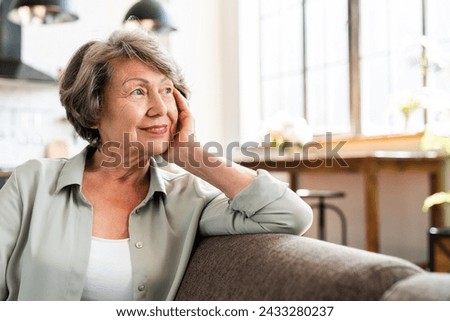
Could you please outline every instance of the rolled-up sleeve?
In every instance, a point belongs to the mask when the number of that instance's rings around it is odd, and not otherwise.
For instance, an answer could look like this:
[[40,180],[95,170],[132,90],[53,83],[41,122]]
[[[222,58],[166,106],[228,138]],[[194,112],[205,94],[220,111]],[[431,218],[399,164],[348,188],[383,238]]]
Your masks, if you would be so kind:
[[203,212],[200,222],[200,234],[207,235],[239,234],[250,233],[274,233],[303,234],[312,225],[312,210],[304,201],[288,188],[287,184],[276,179],[264,170],[257,170],[258,174],[254,181],[231,200],[220,194],[208,203]]

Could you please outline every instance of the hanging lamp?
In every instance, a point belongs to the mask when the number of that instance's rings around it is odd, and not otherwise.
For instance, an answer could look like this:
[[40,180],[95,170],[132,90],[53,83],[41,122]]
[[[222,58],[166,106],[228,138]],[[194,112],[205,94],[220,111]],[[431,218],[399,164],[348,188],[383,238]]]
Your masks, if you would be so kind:
[[154,0],[140,0],[129,9],[125,16],[124,21],[125,24],[138,24],[145,29],[153,31],[157,33],[165,33],[178,30],[174,26],[169,16],[168,11],[166,7],[162,2]]
[[78,20],[78,16],[72,13],[67,10],[67,4],[65,0],[12,0],[9,10],[8,19],[15,24],[50,24],[70,22]]

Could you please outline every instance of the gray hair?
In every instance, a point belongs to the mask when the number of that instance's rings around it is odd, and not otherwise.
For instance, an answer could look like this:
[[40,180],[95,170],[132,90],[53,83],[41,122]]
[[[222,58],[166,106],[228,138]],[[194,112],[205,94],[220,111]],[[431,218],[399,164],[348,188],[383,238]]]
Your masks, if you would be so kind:
[[136,29],[134,30],[122,30],[112,33],[107,41],[92,41],[85,44],[77,50],[70,60],[66,69],[61,76],[59,92],[62,105],[66,110],[67,118],[81,137],[97,148],[100,138],[98,129],[93,128],[98,122],[103,103],[103,91],[111,78],[113,70],[110,61],[116,58],[123,58],[138,59],[168,77],[173,82],[175,87],[188,99],[190,92],[180,69],[161,46],[157,38],[142,30]]

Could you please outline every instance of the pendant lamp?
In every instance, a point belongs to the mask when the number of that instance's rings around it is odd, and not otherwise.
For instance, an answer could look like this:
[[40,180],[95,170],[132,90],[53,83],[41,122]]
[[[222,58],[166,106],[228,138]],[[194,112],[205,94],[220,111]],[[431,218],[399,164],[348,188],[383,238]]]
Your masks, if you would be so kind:
[[9,10],[8,19],[15,24],[50,24],[70,22],[78,20],[78,16],[68,11],[67,10],[66,0],[12,0]]
[[125,16],[124,21],[125,24],[138,24],[145,29],[158,33],[165,33],[173,31],[176,31],[176,29],[173,25],[166,7],[162,2],[154,0],[140,0],[129,9]]

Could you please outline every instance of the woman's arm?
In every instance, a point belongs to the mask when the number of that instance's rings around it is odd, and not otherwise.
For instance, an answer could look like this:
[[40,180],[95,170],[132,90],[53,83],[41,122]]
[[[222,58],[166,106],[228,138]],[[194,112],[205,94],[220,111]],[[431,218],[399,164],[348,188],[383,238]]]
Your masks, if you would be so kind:
[[229,234],[270,233],[283,233],[300,235],[306,232],[312,223],[312,211],[309,205],[307,204],[290,189],[288,188],[287,184],[276,179],[267,172],[263,170],[258,170],[258,176],[249,186],[244,189],[230,201],[225,195],[221,194],[208,202],[203,211],[200,223],[200,233],[205,236]]
[[207,235],[275,232],[297,234],[302,234],[308,229],[312,222],[312,209],[283,183],[277,180],[265,171],[254,171],[207,153],[195,139],[194,121],[186,101],[182,95],[176,91],[175,96],[179,110],[180,131],[174,141],[168,153],[169,160],[217,188],[224,193],[211,201],[206,206],[200,222],[200,229],[202,234]]

